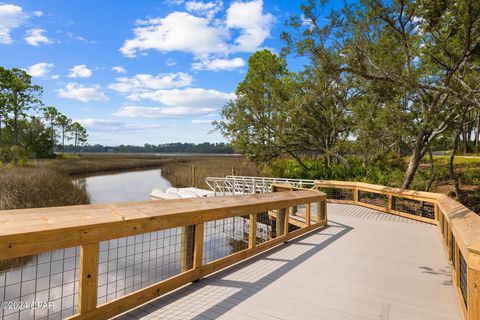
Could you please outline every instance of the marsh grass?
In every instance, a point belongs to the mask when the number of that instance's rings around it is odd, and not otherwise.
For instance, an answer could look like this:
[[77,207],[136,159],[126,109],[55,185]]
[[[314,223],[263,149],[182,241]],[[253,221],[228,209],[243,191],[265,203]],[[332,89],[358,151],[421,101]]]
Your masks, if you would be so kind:
[[80,186],[75,184],[70,178],[60,173],[50,169],[41,167],[0,166],[0,210],[31,208],[61,206],[85,204],[89,204],[89,196],[86,190]]

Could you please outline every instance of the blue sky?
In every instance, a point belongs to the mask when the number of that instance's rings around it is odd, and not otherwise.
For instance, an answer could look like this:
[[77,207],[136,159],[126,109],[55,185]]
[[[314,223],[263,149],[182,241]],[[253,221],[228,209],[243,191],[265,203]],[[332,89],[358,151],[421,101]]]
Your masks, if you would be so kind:
[[[234,92],[237,84],[245,77],[247,58],[258,49],[265,48],[278,52],[283,45],[279,36],[289,15],[299,13],[300,1],[186,1],[178,0],[156,1],[106,1],[67,1],[63,0],[17,1],[0,2],[0,59],[2,66],[24,68],[32,74],[34,82],[44,87],[43,101],[47,105],[54,105],[61,111],[86,126],[90,134],[89,143],[107,145],[182,142],[220,142],[226,140],[217,132],[211,133],[210,121],[219,119],[218,110],[227,100],[235,98]],[[298,65],[298,60],[289,62]]]

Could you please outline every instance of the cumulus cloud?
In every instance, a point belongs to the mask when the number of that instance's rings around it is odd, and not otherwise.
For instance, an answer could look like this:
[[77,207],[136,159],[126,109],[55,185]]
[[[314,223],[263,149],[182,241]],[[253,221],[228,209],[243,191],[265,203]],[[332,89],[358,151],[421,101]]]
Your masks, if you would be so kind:
[[217,13],[221,10],[223,5],[221,1],[208,2],[194,1],[187,1],[185,4],[185,9],[191,13],[195,13],[199,15],[205,16],[210,19]]
[[33,77],[45,77],[50,73],[54,66],[54,64],[52,63],[41,62],[33,65],[27,68],[26,71],[29,74]]
[[268,13],[263,15],[263,0],[255,0],[257,1],[243,2],[237,1],[232,4],[227,11],[226,25],[230,28],[240,29],[241,33],[239,37],[235,39],[236,46],[233,51],[244,52],[254,52],[263,43],[266,38],[270,36],[270,29],[274,21],[274,16]]
[[215,120],[206,120],[200,119],[196,119],[191,121],[192,124],[197,124],[201,125],[212,124],[212,122]]
[[154,107],[132,106],[124,106],[114,113],[112,114],[118,117],[141,118],[150,118],[154,119],[165,118],[176,118],[192,116],[198,116],[205,115],[210,113],[215,110],[212,108],[199,107],[201,108],[193,107]]
[[235,93],[226,93],[211,89],[195,88],[186,88],[182,89],[158,90],[141,93],[137,93],[133,94],[128,97],[131,100],[136,100],[147,99],[152,101],[159,102],[167,106],[178,107],[187,107],[210,108],[219,108],[227,102],[236,98]]
[[22,7],[16,5],[10,4],[4,4],[0,3],[0,44],[8,44],[12,43],[10,32],[24,24],[27,19],[27,15],[23,11]]
[[89,118],[85,119],[79,119],[75,120],[90,130],[99,131],[137,131],[149,129],[161,128],[163,126],[156,124],[132,124],[119,121],[115,121],[100,119]]
[[58,96],[64,98],[78,100],[83,102],[98,101],[110,101],[109,97],[104,94],[101,90],[100,85],[94,85],[86,86],[76,83],[68,83],[64,88],[57,90]]
[[82,64],[83,65],[77,65],[71,68],[68,77],[73,78],[88,78],[92,76],[92,72],[86,65]]
[[31,29],[27,30],[24,38],[27,43],[33,46],[37,46],[37,47],[42,43],[46,44],[50,44],[54,42],[48,38],[45,34],[47,30],[36,28],[33,29]]
[[[226,56],[233,52],[255,52],[266,38],[270,36],[270,30],[275,19],[271,14],[263,12],[263,0],[254,0],[248,2],[234,1],[227,10],[225,19],[213,19],[213,16],[221,6],[221,2],[211,2],[207,3],[196,1],[185,2],[187,12],[174,12],[163,18],[150,19],[138,22],[136,27],[133,31],[134,37],[125,41],[120,50],[126,57],[134,57],[149,50],[156,50],[162,52],[179,51],[190,52],[197,58],[204,58],[213,55],[221,55]],[[238,34],[236,38],[231,37]]]
[[190,85],[194,79],[189,74],[180,72],[178,73],[173,73],[153,75],[147,74],[137,74],[132,78],[124,77],[117,78],[115,83],[110,84],[109,88],[121,93],[138,93],[153,90],[184,87]]
[[236,58],[230,59],[203,59],[198,62],[192,63],[192,68],[195,70],[208,70],[213,71],[228,70],[232,70],[244,67],[246,65],[245,61],[241,58]]
[[35,17],[40,17],[44,15],[45,14],[41,11],[34,11],[33,14]]
[[212,26],[207,18],[197,17],[185,12],[174,12],[163,18],[150,19],[146,21],[142,21],[138,27],[134,29],[134,38],[125,41],[120,50],[126,57],[134,57],[138,52],[142,52],[154,49],[162,52],[175,51],[184,51],[199,55],[204,54],[222,52],[228,52],[228,47],[225,41],[229,34],[226,29]]
[[111,70],[118,73],[125,74],[126,72],[125,68],[122,66],[115,66],[111,68]]

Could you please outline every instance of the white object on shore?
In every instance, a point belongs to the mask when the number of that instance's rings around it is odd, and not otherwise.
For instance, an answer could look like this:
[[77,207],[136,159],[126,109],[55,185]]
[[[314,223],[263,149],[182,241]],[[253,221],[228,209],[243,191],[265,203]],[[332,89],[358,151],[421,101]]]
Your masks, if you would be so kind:
[[190,187],[186,188],[176,188],[170,187],[165,192],[160,189],[153,189],[150,195],[152,198],[165,199],[175,199],[186,198],[207,197],[215,197],[215,192],[208,190]]

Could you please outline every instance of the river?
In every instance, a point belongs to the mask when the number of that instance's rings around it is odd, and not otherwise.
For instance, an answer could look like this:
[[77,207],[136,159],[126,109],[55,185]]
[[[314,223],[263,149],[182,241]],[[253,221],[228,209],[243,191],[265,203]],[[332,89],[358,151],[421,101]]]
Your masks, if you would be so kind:
[[171,183],[161,175],[161,169],[148,169],[150,170],[134,171],[100,175],[94,176],[89,176],[77,179],[78,183],[85,185],[86,189],[90,196],[90,200],[92,204],[139,201],[150,199],[149,195],[154,187],[165,191],[171,186]]

